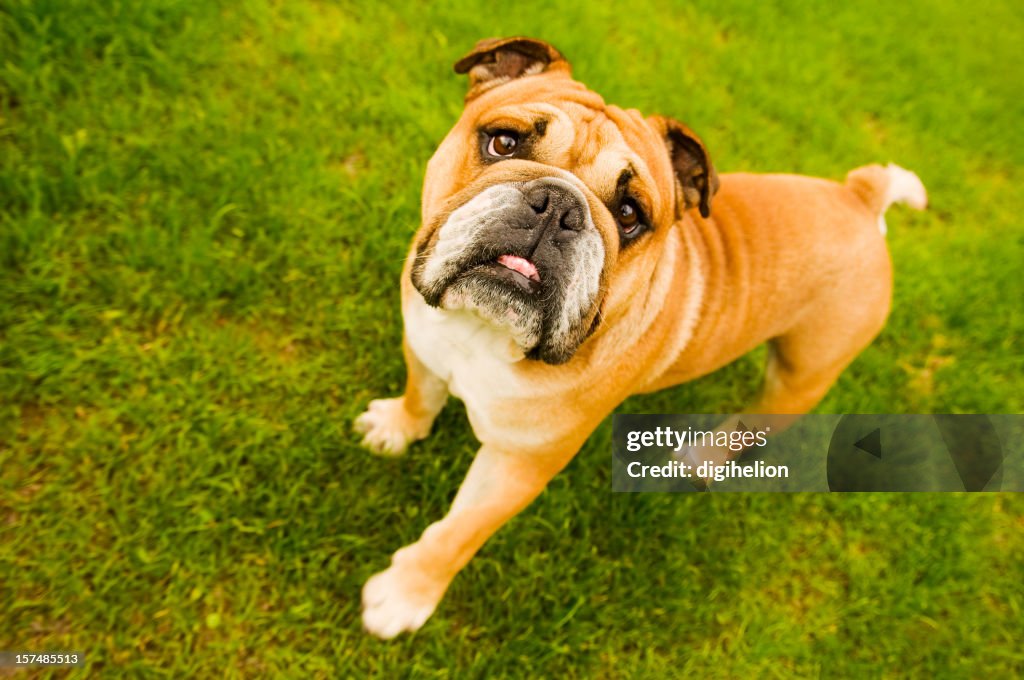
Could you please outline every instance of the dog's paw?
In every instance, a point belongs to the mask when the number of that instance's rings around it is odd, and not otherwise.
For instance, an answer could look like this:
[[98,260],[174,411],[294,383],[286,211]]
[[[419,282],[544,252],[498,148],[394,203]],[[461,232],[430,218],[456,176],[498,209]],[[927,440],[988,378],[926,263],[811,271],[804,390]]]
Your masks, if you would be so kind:
[[381,639],[391,639],[403,632],[413,632],[419,629],[433,613],[444,591],[444,587],[430,582],[421,576],[411,578],[398,567],[394,566],[371,577],[364,586],[362,593],[362,617],[364,629]]
[[354,420],[353,428],[358,433],[363,434],[362,446],[377,454],[387,456],[398,456],[404,453],[410,443],[428,436],[431,423],[420,421],[409,416],[404,407],[403,397],[373,400],[368,405],[368,409]]

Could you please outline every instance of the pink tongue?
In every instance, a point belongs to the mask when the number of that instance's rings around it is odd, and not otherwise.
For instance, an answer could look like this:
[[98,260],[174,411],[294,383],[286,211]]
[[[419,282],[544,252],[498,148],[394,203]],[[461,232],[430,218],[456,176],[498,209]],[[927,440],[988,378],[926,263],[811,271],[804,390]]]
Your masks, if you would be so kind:
[[528,279],[539,282],[540,278],[536,268],[530,261],[524,258],[507,254],[496,259],[498,263],[508,268],[521,274]]

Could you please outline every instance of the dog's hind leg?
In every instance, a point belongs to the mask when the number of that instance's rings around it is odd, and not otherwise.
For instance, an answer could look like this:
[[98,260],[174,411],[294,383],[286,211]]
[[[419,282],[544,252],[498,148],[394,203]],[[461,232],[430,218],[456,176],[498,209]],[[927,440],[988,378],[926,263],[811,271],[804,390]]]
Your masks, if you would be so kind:
[[[875,278],[851,280],[850,287],[857,286],[859,290],[833,291],[791,329],[770,341],[765,373],[759,396],[739,414],[731,416],[717,426],[716,431],[730,433],[742,429],[761,431],[770,426],[771,435],[777,435],[818,404],[842,373],[882,329],[890,307],[891,275],[887,255],[877,260],[878,266],[870,272]],[[724,447],[700,447],[687,452],[690,463],[698,464],[705,461],[720,465],[737,456],[737,452]]]

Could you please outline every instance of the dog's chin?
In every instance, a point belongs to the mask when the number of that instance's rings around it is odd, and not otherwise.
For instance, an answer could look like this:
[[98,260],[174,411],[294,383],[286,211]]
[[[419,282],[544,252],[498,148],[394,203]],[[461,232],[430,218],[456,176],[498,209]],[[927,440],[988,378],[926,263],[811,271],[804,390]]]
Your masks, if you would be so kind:
[[455,278],[441,294],[438,306],[442,309],[450,311],[465,310],[475,314],[488,324],[506,332],[525,355],[530,355],[542,342],[544,315],[541,303],[541,292],[537,284],[518,273],[497,265],[486,264],[474,267]]
[[440,296],[438,307],[448,311],[467,311],[476,315],[487,324],[507,335],[516,349],[516,357],[539,361],[552,365],[559,365],[568,362],[574,355],[579,343],[568,339],[551,337],[542,301],[544,292],[533,292],[526,282],[504,274],[478,267],[457,277]]

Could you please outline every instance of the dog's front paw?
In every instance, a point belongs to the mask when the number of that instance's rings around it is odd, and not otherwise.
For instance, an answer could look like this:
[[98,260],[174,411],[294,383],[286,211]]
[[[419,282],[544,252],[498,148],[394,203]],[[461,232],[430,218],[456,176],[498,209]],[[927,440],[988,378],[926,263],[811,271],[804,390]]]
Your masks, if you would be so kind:
[[371,577],[364,586],[362,593],[363,612],[362,617],[364,629],[381,639],[390,639],[403,632],[417,631],[433,613],[444,591],[444,586],[436,584],[419,574],[411,575],[395,565]]
[[369,403],[366,411],[355,419],[353,426],[355,431],[363,435],[362,445],[376,454],[388,456],[398,456],[404,453],[410,443],[428,436],[431,423],[418,420],[410,416],[406,411],[403,397],[373,400]]

